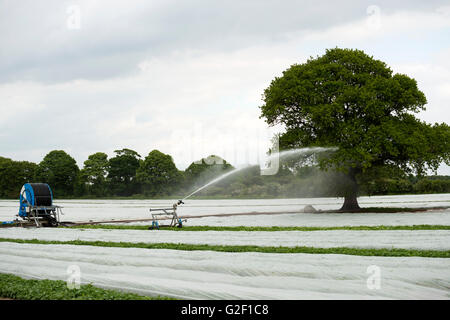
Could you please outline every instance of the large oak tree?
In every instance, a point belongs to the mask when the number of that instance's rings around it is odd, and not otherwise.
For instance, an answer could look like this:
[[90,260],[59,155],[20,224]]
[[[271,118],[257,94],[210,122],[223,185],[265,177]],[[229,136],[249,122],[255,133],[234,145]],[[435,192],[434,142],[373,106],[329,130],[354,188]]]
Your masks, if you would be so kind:
[[403,74],[395,74],[384,62],[377,60],[358,50],[336,48],[328,50],[323,56],[311,58],[302,64],[294,64],[279,77],[275,78],[264,92],[260,115],[271,125],[282,124],[286,129],[280,136],[280,149],[316,146],[338,147],[337,151],[326,157],[319,157],[318,162],[322,169],[330,168],[344,172],[348,178],[346,188],[342,187],[341,194],[345,198],[342,210],[359,210],[357,198],[359,179],[367,172],[374,168],[386,166],[395,167],[409,173],[422,174],[429,170],[436,170],[442,162],[450,164],[450,127],[444,123],[431,125],[419,120],[413,115],[424,109],[427,102],[424,93],[419,90],[415,80]]

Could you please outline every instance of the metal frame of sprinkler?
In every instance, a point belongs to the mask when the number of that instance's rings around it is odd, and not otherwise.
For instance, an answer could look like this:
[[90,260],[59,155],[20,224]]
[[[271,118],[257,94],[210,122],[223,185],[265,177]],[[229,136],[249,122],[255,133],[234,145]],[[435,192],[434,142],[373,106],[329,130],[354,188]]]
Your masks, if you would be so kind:
[[[182,219],[178,217],[177,212],[177,207],[182,204],[184,204],[183,200],[179,200],[170,208],[150,208],[149,211],[152,212],[156,212],[163,211],[160,213],[151,213],[152,215],[152,225],[148,228],[151,229],[159,229],[162,227],[175,227],[182,228],[183,222],[187,222],[187,219]],[[171,220],[170,224],[166,225],[162,225],[158,222],[160,221],[162,217],[168,217],[167,216],[172,217]]]

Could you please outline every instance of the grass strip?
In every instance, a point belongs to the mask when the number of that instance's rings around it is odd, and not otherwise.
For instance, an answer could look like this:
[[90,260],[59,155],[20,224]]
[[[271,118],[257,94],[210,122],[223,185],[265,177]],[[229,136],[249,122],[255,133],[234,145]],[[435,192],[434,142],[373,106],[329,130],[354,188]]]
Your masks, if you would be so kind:
[[168,300],[172,298],[158,296],[156,297],[142,296],[137,294],[124,292],[116,290],[104,289],[96,287],[91,284],[81,285],[79,289],[69,289],[66,282],[61,280],[44,280],[26,279],[10,274],[0,273],[0,297],[21,300]]
[[[325,227],[315,227],[285,226],[286,227],[278,226],[271,226],[267,227],[259,226],[184,226],[181,228],[173,228],[165,227],[160,230],[181,231],[265,231],[269,232],[274,231],[320,231],[343,230],[379,231],[384,230],[450,230],[450,226],[446,225],[413,225],[411,226],[347,226]],[[108,229],[141,230],[148,230],[149,226],[147,225],[102,225],[98,224],[96,225],[81,225],[66,227],[69,228],[96,229]]]
[[92,241],[75,240],[67,241],[53,241],[33,239],[18,239],[0,238],[0,242],[8,242],[34,244],[67,245],[80,245],[106,247],[135,248],[154,249],[165,249],[189,251],[197,251],[201,250],[223,252],[250,252],[273,253],[297,253],[320,254],[342,254],[347,255],[370,256],[403,257],[411,257],[450,258],[450,250],[421,250],[411,249],[389,248],[376,249],[374,248],[352,248],[346,247],[324,248],[299,246],[295,247],[241,245],[237,246],[225,245],[192,244],[174,243],[143,243]]
[[359,209],[355,210],[346,211],[336,210],[319,210],[318,213],[397,213],[402,212],[400,213],[411,212],[411,213],[418,212],[423,212],[437,210],[442,210],[449,209],[449,206],[434,206],[432,207],[363,207]]

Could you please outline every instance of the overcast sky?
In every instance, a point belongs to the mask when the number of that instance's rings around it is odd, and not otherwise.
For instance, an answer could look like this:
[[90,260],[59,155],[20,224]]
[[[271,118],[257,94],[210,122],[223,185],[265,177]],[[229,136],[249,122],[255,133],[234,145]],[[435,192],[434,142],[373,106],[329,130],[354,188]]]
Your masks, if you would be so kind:
[[[145,157],[153,148],[171,154],[178,168],[183,170],[190,162],[213,153],[222,156],[234,165],[257,162],[259,156],[266,152],[271,135],[281,128],[268,129],[260,116],[261,95],[272,79],[293,64],[305,62],[308,57],[324,54],[326,48],[338,47],[357,48],[387,63],[395,73],[404,73],[416,79],[428,100],[427,110],[419,114],[419,118],[428,122],[450,122],[450,7],[447,1],[266,1],[262,0],[192,1],[122,1],[0,0],[0,155],[14,159],[38,162],[51,150],[61,149],[73,156],[81,167],[89,154],[101,151],[113,157],[115,149],[128,148],[136,150]],[[443,166],[438,173],[450,175],[450,168]]]

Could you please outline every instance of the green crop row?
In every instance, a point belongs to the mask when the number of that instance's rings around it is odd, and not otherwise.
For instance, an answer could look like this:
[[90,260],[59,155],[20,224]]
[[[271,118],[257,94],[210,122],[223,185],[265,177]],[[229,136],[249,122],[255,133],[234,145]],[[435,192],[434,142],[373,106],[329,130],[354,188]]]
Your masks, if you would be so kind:
[[406,257],[416,256],[417,257],[444,258],[450,258],[450,250],[418,250],[394,248],[382,248],[378,249],[372,248],[349,248],[345,247],[323,248],[299,246],[295,247],[285,247],[241,245],[237,246],[225,245],[190,244],[176,243],[145,243],[90,241],[75,240],[67,241],[52,241],[32,239],[18,239],[0,238],[0,242],[28,243],[33,244],[50,244],[79,245],[108,247],[131,248],[158,249],[166,249],[190,251],[200,250],[224,252],[250,252],[273,253],[297,253],[320,254],[341,254],[348,255],[371,256]]
[[44,280],[26,279],[13,275],[0,273],[0,297],[21,300],[166,300],[171,298],[158,296],[156,297],[141,296],[141,295],[114,290],[104,289],[96,287],[91,284],[81,285],[79,289],[69,289],[65,281],[57,280]]

